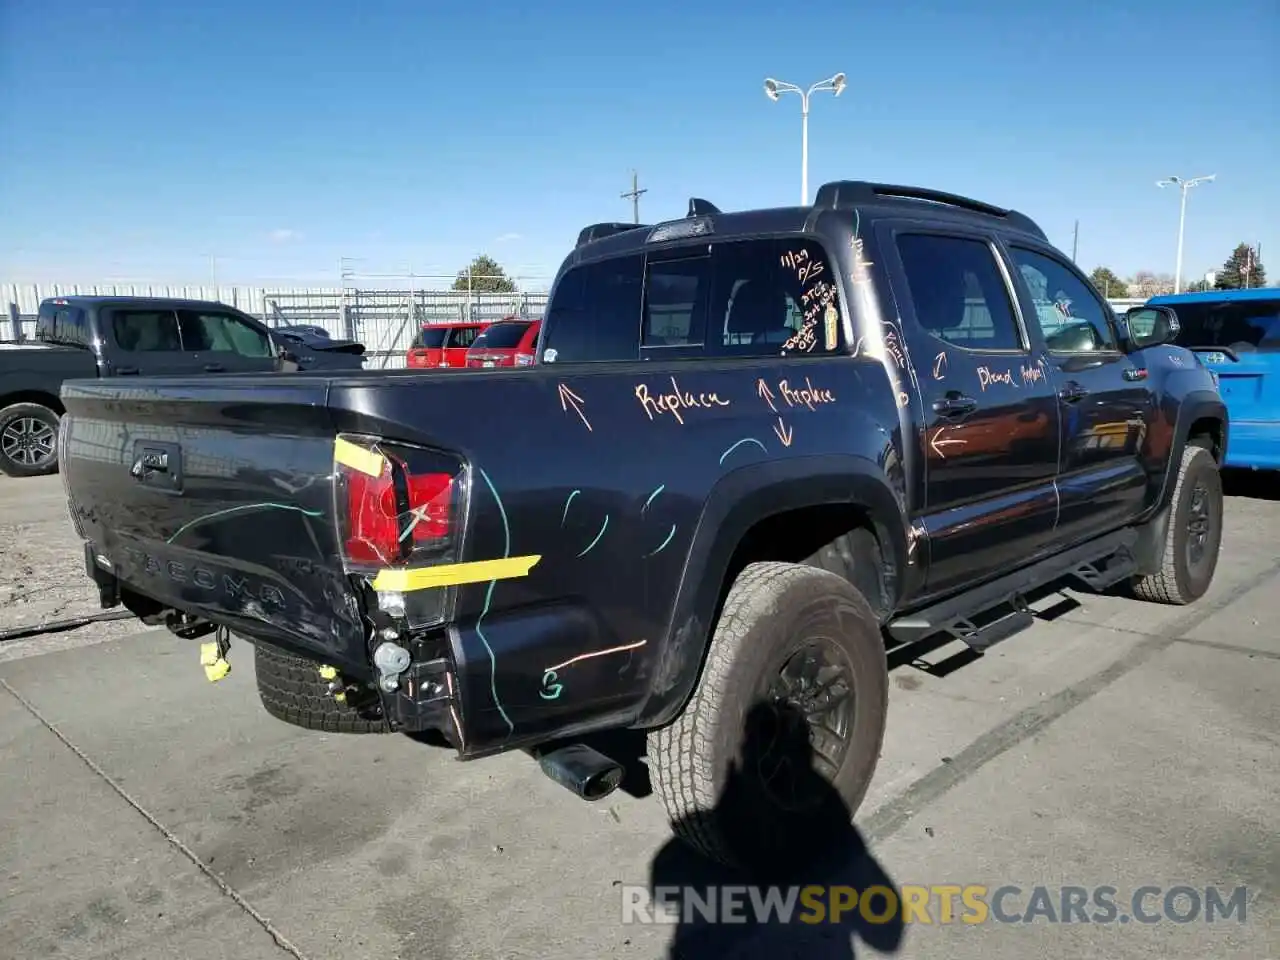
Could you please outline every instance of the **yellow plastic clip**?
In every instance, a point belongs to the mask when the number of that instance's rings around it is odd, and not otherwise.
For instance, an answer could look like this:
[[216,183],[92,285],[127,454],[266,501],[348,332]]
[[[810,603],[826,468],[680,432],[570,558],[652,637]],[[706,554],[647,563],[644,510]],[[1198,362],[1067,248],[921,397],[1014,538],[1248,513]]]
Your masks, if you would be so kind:
[[229,634],[224,628],[219,628],[215,634],[215,640],[201,644],[201,652],[200,661],[209,682],[216,682],[224,678],[229,674],[231,667],[226,657],[230,645]]
[[337,671],[335,667],[328,665],[321,665],[318,669],[319,675],[321,679],[329,681],[335,680],[337,677]]

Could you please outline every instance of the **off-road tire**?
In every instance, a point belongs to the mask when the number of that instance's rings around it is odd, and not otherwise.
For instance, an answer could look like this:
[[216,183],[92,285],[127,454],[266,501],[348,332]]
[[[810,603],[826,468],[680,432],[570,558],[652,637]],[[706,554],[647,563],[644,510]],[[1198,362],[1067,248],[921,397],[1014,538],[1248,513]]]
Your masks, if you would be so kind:
[[328,691],[326,681],[320,678],[316,661],[294,656],[274,646],[256,640],[254,644],[256,683],[261,702],[269,714],[277,719],[305,729],[337,733],[390,733],[389,724],[383,719],[366,719],[350,704],[336,701]]
[[53,437],[53,448],[49,459],[37,465],[31,465],[13,459],[4,452],[3,444],[0,444],[0,471],[12,477],[33,477],[56,473],[58,469],[58,458],[57,441],[59,426],[59,417],[54,411],[40,404],[23,402],[9,405],[0,409],[0,438],[14,421],[29,420],[43,424],[51,429]]
[[[1136,577],[1131,582],[1131,590],[1138,599],[1172,605],[1184,605],[1196,601],[1208,590],[1215,572],[1221,543],[1223,526],[1223,500],[1222,483],[1218,465],[1209,449],[1197,443],[1189,442],[1183,450],[1171,503],[1171,513],[1160,573]],[[1189,522],[1194,492],[1201,484],[1205,489],[1208,512],[1208,533],[1203,563],[1193,569],[1189,556]]]
[[648,752],[654,789],[666,807],[675,835],[704,856],[730,866],[748,869],[809,860],[837,841],[811,816],[790,814],[762,802],[755,793],[727,812],[726,787],[741,778],[743,728],[760,685],[788,651],[808,638],[829,637],[849,661],[855,694],[852,729],[843,761],[829,783],[835,830],[851,831],[851,821],[870,784],[881,751],[888,701],[887,665],[883,638],[869,603],[844,577],[809,565],[767,562],[748,565],[731,586],[712,638],[702,675],[688,705],[674,722],[649,734]]

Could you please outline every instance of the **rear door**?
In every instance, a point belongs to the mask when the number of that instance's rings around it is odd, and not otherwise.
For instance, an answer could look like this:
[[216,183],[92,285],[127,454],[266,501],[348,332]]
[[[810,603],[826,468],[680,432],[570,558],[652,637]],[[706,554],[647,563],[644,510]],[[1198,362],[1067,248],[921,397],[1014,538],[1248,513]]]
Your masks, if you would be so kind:
[[265,329],[232,312],[206,308],[178,309],[179,326],[183,348],[194,355],[194,363],[200,371],[206,373],[243,373],[268,372],[274,369],[276,361],[271,340]]
[[115,348],[106,352],[105,373],[110,376],[192,375],[201,371],[201,363],[195,353],[184,349],[177,313],[174,309],[158,307],[109,307],[103,307],[100,316],[100,331],[114,342]]
[[1054,390],[1022,321],[1008,271],[992,235],[958,227],[941,229],[886,221],[876,225],[881,255],[890,276],[905,328],[885,329],[885,346],[893,360],[905,371],[912,356],[923,407],[923,430],[918,440],[925,469],[925,510],[921,518],[931,545],[927,592],[944,592],[979,578],[1013,569],[1046,546],[1052,536],[1057,507],[1055,483],[1059,454],[1059,412]]

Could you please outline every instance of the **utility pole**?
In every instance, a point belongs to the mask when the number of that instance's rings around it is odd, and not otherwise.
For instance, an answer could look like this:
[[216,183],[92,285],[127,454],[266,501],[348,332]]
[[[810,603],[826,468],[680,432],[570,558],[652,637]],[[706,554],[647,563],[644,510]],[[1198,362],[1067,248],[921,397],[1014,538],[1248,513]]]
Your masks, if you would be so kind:
[[633,169],[632,178],[632,187],[630,191],[621,194],[621,198],[626,199],[631,199],[633,207],[633,221],[636,225],[640,223],[639,212],[639,199],[641,195],[647,192],[647,188],[639,188],[638,183],[638,174]]
[[1073,240],[1072,257],[1073,263],[1077,261],[1078,242],[1079,230],[1079,222],[1077,218],[1074,225]]

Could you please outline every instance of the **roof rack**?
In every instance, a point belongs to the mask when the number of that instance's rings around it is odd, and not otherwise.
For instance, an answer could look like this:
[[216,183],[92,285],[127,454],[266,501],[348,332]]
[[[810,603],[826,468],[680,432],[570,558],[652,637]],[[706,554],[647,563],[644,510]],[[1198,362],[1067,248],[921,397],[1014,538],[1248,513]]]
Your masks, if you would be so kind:
[[645,229],[650,225],[616,222],[604,222],[589,225],[580,231],[575,247],[579,247],[591,242],[626,232],[639,229]]
[[892,198],[916,199],[948,205],[1007,220],[1011,225],[1047,241],[1045,233],[1030,217],[1018,211],[1004,208],[963,196],[929,188],[862,181],[834,181],[822,185],[817,193],[813,206],[834,209],[860,204],[869,204]]

